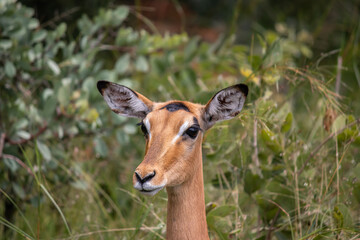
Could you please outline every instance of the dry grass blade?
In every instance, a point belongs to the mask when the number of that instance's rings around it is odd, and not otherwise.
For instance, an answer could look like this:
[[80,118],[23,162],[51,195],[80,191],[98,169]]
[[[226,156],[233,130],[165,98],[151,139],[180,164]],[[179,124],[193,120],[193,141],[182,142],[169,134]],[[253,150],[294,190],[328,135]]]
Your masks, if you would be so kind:
[[70,226],[69,226],[65,217],[65,216],[61,210],[59,206],[51,195],[44,186],[43,184],[40,184],[41,189],[43,190],[55,207],[59,213],[64,223],[69,235],[71,236],[72,234],[70,228]]
[[302,173],[307,164],[310,160],[311,158],[315,156],[320,149],[330,140],[335,136],[339,135],[341,133],[345,130],[351,127],[352,126],[356,125],[360,123],[360,117],[353,122],[347,125],[341,129],[331,134],[326,138],[313,150],[305,161],[303,165],[299,170],[297,173],[299,175]]

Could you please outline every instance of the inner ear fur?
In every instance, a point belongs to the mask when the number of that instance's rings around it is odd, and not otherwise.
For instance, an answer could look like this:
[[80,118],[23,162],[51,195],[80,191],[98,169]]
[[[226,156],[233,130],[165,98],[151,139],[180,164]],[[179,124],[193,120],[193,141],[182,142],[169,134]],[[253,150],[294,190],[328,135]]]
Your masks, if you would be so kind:
[[247,85],[243,84],[237,84],[221,90],[215,94],[212,98],[206,105],[204,109],[203,119],[204,119],[206,125],[206,129],[207,129],[214,125],[216,122],[233,118],[240,113],[243,107],[246,98],[248,93],[248,89]]
[[97,82],[97,87],[99,91],[108,105],[111,109],[113,111],[118,114],[123,116],[130,117],[141,118],[141,119],[145,118],[148,113],[152,111],[153,102],[142,95],[131,89],[122,85],[102,80]]

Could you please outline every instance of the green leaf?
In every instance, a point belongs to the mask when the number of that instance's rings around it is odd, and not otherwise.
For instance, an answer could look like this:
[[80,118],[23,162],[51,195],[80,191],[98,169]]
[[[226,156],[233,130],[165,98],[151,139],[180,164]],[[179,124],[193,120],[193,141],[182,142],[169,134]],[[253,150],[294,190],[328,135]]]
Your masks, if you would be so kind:
[[85,115],[85,119],[90,123],[92,123],[97,122],[95,121],[99,118],[99,114],[95,108],[92,108],[88,110]]
[[255,55],[247,57],[249,58],[248,61],[250,62],[251,66],[251,68],[257,70],[259,67],[260,69],[260,67],[263,62],[261,57],[257,55]]
[[118,31],[117,36],[115,42],[116,45],[124,45],[131,44],[138,40],[139,36],[139,33],[130,28],[122,28]]
[[64,34],[66,31],[67,27],[66,23],[62,23],[56,28],[55,32],[56,34],[56,38],[61,38]]
[[198,45],[199,39],[200,38],[196,37],[192,39],[191,39],[187,45],[186,46],[184,50],[184,57],[186,62],[191,61],[194,57],[196,53],[196,50],[198,50]]
[[356,199],[358,202],[359,204],[360,202],[360,183],[356,183],[358,184],[355,184],[353,190],[353,194]]
[[51,152],[47,145],[43,143],[39,140],[35,141],[37,142],[37,147],[41,154],[44,158],[46,161],[50,161],[52,156],[51,157]]
[[255,194],[254,196],[257,204],[259,207],[259,216],[260,216],[268,221],[274,218],[278,209],[278,208],[275,204],[271,203],[268,201],[266,200],[270,197],[262,194]]
[[124,127],[124,132],[127,134],[131,135],[136,133],[137,131],[137,127],[133,124],[126,124]]
[[12,187],[16,195],[21,199],[25,199],[26,195],[25,191],[24,190],[21,186],[14,182],[12,183]]
[[28,28],[31,29],[36,29],[39,25],[39,21],[35,18],[33,18],[29,20],[28,24]]
[[137,71],[143,72],[147,72],[149,69],[149,65],[145,57],[144,56],[141,56],[137,57],[137,58],[135,62],[135,67]]
[[106,144],[103,140],[102,138],[98,137],[94,140],[95,148],[96,153],[102,157],[106,157],[108,154],[108,149]]
[[60,73],[61,72],[59,67],[53,60],[49,59],[48,58],[47,63],[48,65],[51,70],[52,70],[55,75],[59,75]]
[[39,42],[43,40],[44,40],[47,35],[47,31],[43,30],[40,30],[38,31],[33,34],[32,41],[34,43]]
[[278,142],[275,135],[272,131],[267,128],[264,128],[261,132],[261,136],[260,134],[261,139],[265,142],[266,146],[272,150],[275,154],[279,154],[282,150],[281,146]]
[[[96,82],[94,78],[92,77],[88,77],[83,81],[82,86],[82,90],[86,92],[90,95],[94,92],[95,92],[96,88]],[[98,93],[96,90],[96,94],[98,94]]]
[[125,132],[121,129],[117,129],[115,135],[116,133],[116,138],[120,145],[124,145],[128,143],[129,143],[130,139],[129,140],[129,135],[124,133]]
[[59,102],[62,106],[67,106],[70,101],[70,93],[71,95],[70,86],[68,84],[64,84],[66,85],[61,86],[58,92],[57,97],[57,98]]
[[346,126],[347,116],[343,114],[337,117],[336,118],[332,125],[332,132],[335,132],[341,129]]
[[283,57],[283,45],[282,45],[280,40],[276,39],[279,37],[277,36],[272,36],[271,34],[267,37],[269,37],[269,41],[272,43],[270,47],[268,48],[266,53],[263,59],[263,66],[268,67],[273,66],[277,63],[281,61]]
[[24,139],[30,139],[31,135],[29,132],[22,130],[18,131],[15,133],[20,137]]
[[247,170],[245,174],[244,185],[244,191],[250,195],[261,188],[262,182],[263,182],[259,175],[255,174],[251,174],[253,173],[249,170]]
[[207,217],[207,222],[208,226],[211,230],[215,231],[218,236],[217,240],[218,239],[225,240],[231,239],[229,237],[229,231],[231,231],[231,226],[229,226],[229,222],[225,219],[221,217],[217,216],[209,216],[211,217]]
[[230,205],[224,205],[215,208],[208,213],[207,216],[215,216],[224,217],[229,215],[235,212],[236,210],[236,206]]
[[18,130],[23,129],[28,126],[29,122],[26,118],[22,118],[18,120],[13,126],[14,129]]
[[125,54],[116,61],[115,66],[115,71],[120,74],[122,74],[126,72],[129,68],[130,64],[130,54],[126,53],[128,54]]
[[69,130],[68,128],[66,132],[68,133],[66,134],[73,135],[77,135],[79,132],[78,128],[75,126],[70,127]]
[[300,47],[300,51],[304,56],[308,58],[312,58],[313,54],[312,49],[305,45],[301,45]]
[[6,158],[5,156],[2,158],[5,165],[10,169],[12,173],[15,173],[19,167],[19,165],[12,159]]
[[82,16],[77,22],[78,29],[84,34],[86,33],[91,34],[92,34],[91,30],[92,26],[94,26],[93,22],[91,21],[87,15],[83,14]]
[[11,61],[6,61],[5,64],[5,74],[9,77],[11,78],[15,76],[16,72],[16,69],[14,65]]
[[[270,192],[271,192],[274,197],[273,200],[279,204],[284,209],[287,211],[290,211],[295,208],[295,205],[293,199],[293,193],[288,187],[284,185],[281,180],[277,179],[277,180],[274,179],[269,181],[266,186],[266,190]],[[275,214],[275,213],[276,212],[272,213]],[[270,216],[273,217],[275,216]]]
[[7,40],[4,39],[0,40],[0,48],[4,49],[5,50],[6,50],[12,47],[12,42],[11,40]]
[[113,11],[112,16],[112,25],[115,26],[119,26],[127,17],[129,13],[129,7],[125,6],[120,6]]
[[30,200],[31,205],[36,208],[40,206],[40,205],[46,201],[43,200],[45,200],[44,196],[37,195],[33,197]]
[[291,128],[292,126],[293,116],[291,112],[289,112],[286,117],[284,122],[281,127],[281,132],[284,133],[288,132]]
[[71,182],[71,185],[75,188],[81,190],[86,190],[88,189],[88,185],[86,181],[80,180],[78,180],[74,182]]
[[56,110],[57,102],[56,96],[52,95],[53,96],[50,96],[45,99],[44,100],[44,105],[42,110],[41,108],[41,114],[44,119],[45,117],[45,120],[51,120],[52,117]]

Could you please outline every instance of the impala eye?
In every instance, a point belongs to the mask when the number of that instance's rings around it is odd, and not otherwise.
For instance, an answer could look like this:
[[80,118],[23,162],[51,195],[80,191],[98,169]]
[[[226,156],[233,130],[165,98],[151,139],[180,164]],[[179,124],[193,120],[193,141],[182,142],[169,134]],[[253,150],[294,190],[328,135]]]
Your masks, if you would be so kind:
[[141,130],[146,138],[148,136],[148,132],[146,127],[143,122],[141,122],[136,125],[140,126]]
[[190,138],[195,139],[197,136],[200,129],[200,126],[198,125],[194,125],[192,126],[186,130],[184,134],[188,135]]

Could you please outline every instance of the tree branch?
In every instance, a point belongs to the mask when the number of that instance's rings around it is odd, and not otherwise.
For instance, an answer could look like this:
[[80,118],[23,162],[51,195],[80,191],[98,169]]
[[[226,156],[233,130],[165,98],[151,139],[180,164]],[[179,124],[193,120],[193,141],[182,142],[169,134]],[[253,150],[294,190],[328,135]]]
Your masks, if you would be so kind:
[[281,210],[280,209],[279,207],[278,210],[279,211],[277,211],[275,216],[272,221],[271,225],[268,232],[267,231],[266,240],[271,240],[272,233],[275,228],[274,227],[275,224],[279,216]]
[[339,54],[337,61],[337,72],[336,79],[335,92],[338,96],[340,91],[341,77],[342,64],[343,60],[342,62],[342,58]]
[[5,139],[6,135],[5,133],[2,133],[0,139],[0,159],[2,156],[4,144]]
[[73,8],[72,8],[64,12],[59,15],[55,16],[54,18],[46,22],[41,25],[41,28],[44,28],[48,26],[49,25],[56,26],[56,22],[61,20],[73,14],[79,10],[81,8],[79,7],[75,7]]
[[258,155],[258,151],[257,136],[257,119],[255,115],[253,127],[254,128],[253,131],[254,138],[253,145],[254,150],[253,159],[257,168],[260,168],[260,164]]
[[26,170],[30,175],[34,176],[33,172],[31,170],[25,163],[15,156],[8,154],[4,154],[3,153],[2,158],[6,158],[12,160],[16,162]]
[[12,140],[8,137],[6,135],[5,140],[6,142],[12,145],[16,145],[23,144],[34,139],[35,138],[36,138],[42,134],[47,128],[48,127],[46,121],[45,123],[38,131],[38,132],[30,136],[30,138],[26,139],[16,140]]

